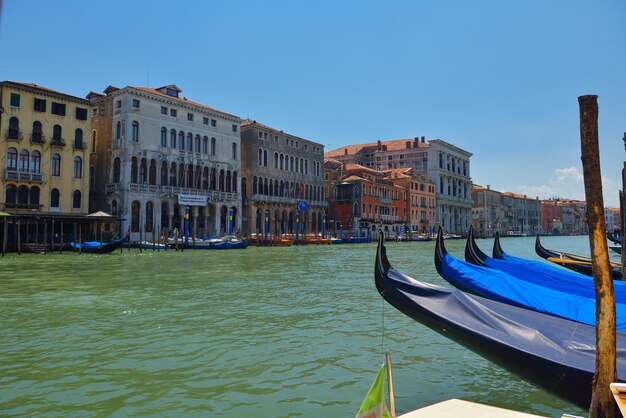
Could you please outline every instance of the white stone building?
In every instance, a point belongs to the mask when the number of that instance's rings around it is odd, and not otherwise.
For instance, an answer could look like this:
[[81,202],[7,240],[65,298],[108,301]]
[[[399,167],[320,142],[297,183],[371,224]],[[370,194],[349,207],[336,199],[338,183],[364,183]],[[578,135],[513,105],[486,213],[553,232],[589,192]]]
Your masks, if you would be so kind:
[[222,235],[227,232],[228,214],[232,211],[235,231],[241,228],[241,209],[240,176],[241,171],[240,130],[240,117],[180,97],[181,90],[173,84],[159,88],[131,87],[118,88],[110,86],[101,94],[91,92],[87,97],[92,103],[92,141],[94,150],[91,157],[91,169],[94,180],[90,202],[93,210],[105,210],[121,218],[121,233],[130,232],[130,241],[139,241],[140,230],[144,237],[151,237],[154,231],[158,235],[175,228],[183,232],[186,206],[183,202],[191,202],[189,222],[190,236]]
[[472,154],[466,151],[439,139],[428,140],[428,177],[436,184],[437,202],[437,220],[447,233],[463,234],[467,232],[471,223],[472,215],[471,211],[473,203],[471,193],[470,158]]

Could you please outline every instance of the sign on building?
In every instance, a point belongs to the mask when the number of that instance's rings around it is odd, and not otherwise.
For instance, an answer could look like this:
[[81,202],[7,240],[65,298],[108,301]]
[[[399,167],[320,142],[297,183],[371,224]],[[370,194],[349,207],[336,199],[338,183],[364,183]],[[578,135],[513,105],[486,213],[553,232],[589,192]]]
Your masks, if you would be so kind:
[[203,206],[207,205],[210,201],[210,197],[200,195],[178,194],[178,204],[186,206]]

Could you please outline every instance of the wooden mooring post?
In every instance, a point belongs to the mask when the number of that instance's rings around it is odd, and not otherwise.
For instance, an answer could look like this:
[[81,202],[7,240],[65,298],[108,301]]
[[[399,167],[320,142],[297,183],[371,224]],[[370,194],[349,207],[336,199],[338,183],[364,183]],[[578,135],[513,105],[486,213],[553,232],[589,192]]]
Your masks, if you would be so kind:
[[581,157],[582,162],[587,209],[587,220],[589,228],[589,239],[596,297],[596,369],[592,384],[592,396],[589,410],[590,418],[615,417],[615,403],[609,385],[617,380],[616,363],[616,317],[614,293],[606,236],[600,165],[598,135],[598,111],[597,96],[592,95],[578,97],[580,112]]

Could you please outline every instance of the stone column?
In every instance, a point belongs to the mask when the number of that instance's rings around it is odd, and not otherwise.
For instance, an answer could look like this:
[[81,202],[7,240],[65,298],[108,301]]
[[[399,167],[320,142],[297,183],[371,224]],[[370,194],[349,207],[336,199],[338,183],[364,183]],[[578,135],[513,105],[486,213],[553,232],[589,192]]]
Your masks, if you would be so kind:
[[191,235],[194,237],[198,237],[198,227],[197,229],[198,223],[197,221],[198,217],[198,206],[192,206],[191,209],[191,213],[193,218],[191,230]]
[[219,235],[220,233],[221,221],[221,207],[218,205],[216,205],[215,210],[215,227],[216,235]]

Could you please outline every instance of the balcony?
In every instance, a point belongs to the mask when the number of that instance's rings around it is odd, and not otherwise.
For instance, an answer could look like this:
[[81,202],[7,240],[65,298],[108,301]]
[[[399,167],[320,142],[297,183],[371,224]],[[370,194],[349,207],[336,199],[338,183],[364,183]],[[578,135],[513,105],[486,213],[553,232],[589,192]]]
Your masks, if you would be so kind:
[[121,140],[118,138],[112,140],[112,147],[113,149],[117,149],[121,147],[120,146]]
[[5,133],[5,139],[10,140],[20,141],[24,138],[22,132],[16,129],[8,129]]
[[53,147],[64,147],[66,144],[63,138],[55,137],[53,137],[50,142],[50,145]]
[[5,180],[22,181],[38,183],[43,183],[44,178],[42,173],[34,173],[18,171],[7,169],[5,171]]
[[123,190],[128,190],[134,192],[139,192],[158,193],[172,196],[176,196],[180,194],[203,196],[207,197],[207,201],[220,202],[234,202],[240,199],[241,194],[232,192],[224,192],[209,190],[190,188],[162,185],[155,185],[134,183],[130,183],[126,188],[120,183],[110,183],[105,186],[106,193],[119,192]]
[[85,150],[87,148],[85,143],[83,142],[78,142],[80,143],[74,142],[73,144],[73,148],[76,150]]
[[46,142],[45,136],[43,134],[39,133],[32,133],[30,139],[31,143],[34,144],[45,144]]

